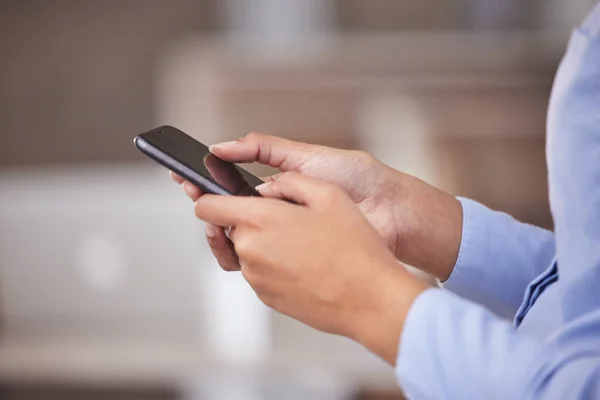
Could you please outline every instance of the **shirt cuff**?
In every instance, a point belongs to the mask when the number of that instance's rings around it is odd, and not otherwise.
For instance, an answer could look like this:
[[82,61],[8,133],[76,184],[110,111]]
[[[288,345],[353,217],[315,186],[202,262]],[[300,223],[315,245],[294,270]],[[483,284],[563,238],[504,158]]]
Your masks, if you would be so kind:
[[461,203],[463,215],[461,241],[458,255],[453,269],[450,275],[446,281],[440,283],[443,288],[452,292],[460,291],[466,282],[470,282],[474,279],[472,270],[474,266],[479,267],[483,259],[485,259],[485,254],[482,254],[488,246],[485,244],[486,238],[487,224],[489,217],[489,210],[484,206],[470,199],[458,197],[459,202]]
[[[507,282],[503,274],[510,274],[510,270],[504,271],[503,266],[497,259],[498,255],[507,256],[516,250],[509,247],[507,243],[497,243],[505,239],[506,235],[517,236],[519,225],[514,223],[510,217],[502,213],[493,212],[485,206],[471,199],[457,197],[462,206],[463,213],[462,236],[457,260],[451,273],[447,280],[441,283],[441,287],[459,296],[485,306],[501,317],[511,319],[522,298],[528,279],[523,285],[522,291],[516,293],[504,293],[504,289],[498,287],[497,282]],[[507,304],[503,299],[511,297],[515,299],[512,304]],[[507,230],[504,226],[510,218],[511,229]],[[532,278],[538,275],[533,273]]]

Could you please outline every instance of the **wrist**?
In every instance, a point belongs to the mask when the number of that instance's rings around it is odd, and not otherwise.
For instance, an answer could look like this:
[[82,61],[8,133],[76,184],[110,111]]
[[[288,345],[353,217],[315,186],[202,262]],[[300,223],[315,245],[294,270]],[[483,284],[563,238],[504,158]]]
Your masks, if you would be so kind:
[[369,302],[371,306],[356,319],[349,337],[379,356],[391,365],[395,365],[398,347],[405,320],[413,303],[420,294],[430,287],[413,276],[395,263],[386,274],[382,274],[381,279],[373,281],[374,285],[369,291],[371,298]]
[[461,241],[463,217],[460,201],[451,195],[414,177],[400,173],[398,185],[408,187],[399,191],[399,197],[394,203],[394,218],[397,223],[397,242],[395,253],[397,259],[421,270],[443,281],[449,277],[457,259]]

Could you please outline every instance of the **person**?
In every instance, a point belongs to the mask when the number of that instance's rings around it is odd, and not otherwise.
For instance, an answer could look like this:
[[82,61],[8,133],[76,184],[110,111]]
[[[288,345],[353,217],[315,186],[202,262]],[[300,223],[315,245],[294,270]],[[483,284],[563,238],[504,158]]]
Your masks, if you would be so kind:
[[[367,154],[300,143],[254,132],[238,140],[211,146],[212,153],[229,162],[260,162],[281,170],[258,189],[264,198],[204,195],[197,188],[174,175],[195,203],[195,216],[207,222],[206,235],[213,252],[224,270],[241,272],[264,304],[320,330],[352,338],[394,366],[398,380],[408,398],[497,399],[561,398],[578,399],[600,398],[600,4],[585,23],[574,31],[557,75],[549,107],[547,153],[551,210],[556,231],[552,232],[523,223],[471,200],[451,196],[411,176],[393,170]],[[403,269],[399,261],[420,268],[441,280],[443,289],[429,287]]]

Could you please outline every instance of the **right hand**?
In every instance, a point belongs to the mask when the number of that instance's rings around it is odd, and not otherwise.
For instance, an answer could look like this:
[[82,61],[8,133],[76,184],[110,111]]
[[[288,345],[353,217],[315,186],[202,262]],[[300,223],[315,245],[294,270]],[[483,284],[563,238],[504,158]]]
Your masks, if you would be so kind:
[[[253,132],[240,139],[211,146],[211,152],[223,160],[234,163],[258,162],[278,169],[283,172],[293,171],[337,185],[347,193],[366,218],[381,236],[387,246],[399,260],[428,272],[443,280],[449,276],[457,256],[462,228],[462,207],[455,198],[416,178],[392,169],[369,154],[361,151],[344,150],[302,143],[260,133]],[[239,270],[239,263],[232,243],[227,236],[223,227],[207,225],[207,239],[212,251],[224,270]],[[173,173],[173,178],[184,186],[186,192],[194,202],[202,195],[201,190]],[[276,179],[276,175],[264,180],[268,181]]]

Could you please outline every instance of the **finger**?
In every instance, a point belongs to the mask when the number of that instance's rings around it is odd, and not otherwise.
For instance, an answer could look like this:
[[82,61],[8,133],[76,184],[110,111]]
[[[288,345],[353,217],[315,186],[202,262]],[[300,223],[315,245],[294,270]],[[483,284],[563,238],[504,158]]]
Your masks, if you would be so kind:
[[170,171],[171,178],[176,182],[180,184],[182,184],[185,179],[176,173],[172,171]]
[[263,182],[271,182],[276,180],[284,173],[278,173],[269,176],[265,176],[259,177]]
[[195,205],[195,213],[198,218],[212,224],[220,226],[235,226],[242,223],[258,224],[262,219],[266,218],[270,215],[270,211],[279,206],[277,203],[286,204],[283,202],[255,197],[215,195],[211,194],[205,194],[196,200]]
[[226,236],[224,227],[208,224],[206,226],[206,238],[213,254],[222,268],[227,271],[236,271],[240,269],[239,260],[234,250],[234,246],[230,239]]
[[221,143],[210,146],[210,151],[218,157],[226,161],[236,163],[244,163],[257,162],[286,171],[294,170],[301,166],[315,151],[321,147],[293,141],[274,136],[256,132],[251,132],[243,138],[234,141]]
[[181,185],[183,189],[186,194],[191,200],[195,202],[197,199],[201,197],[203,193],[200,189],[190,182],[184,180]]
[[257,189],[262,196],[267,197],[290,200],[298,204],[319,207],[323,201],[331,197],[336,196],[342,191],[338,187],[329,183],[292,171],[281,174],[274,180],[258,186]]

